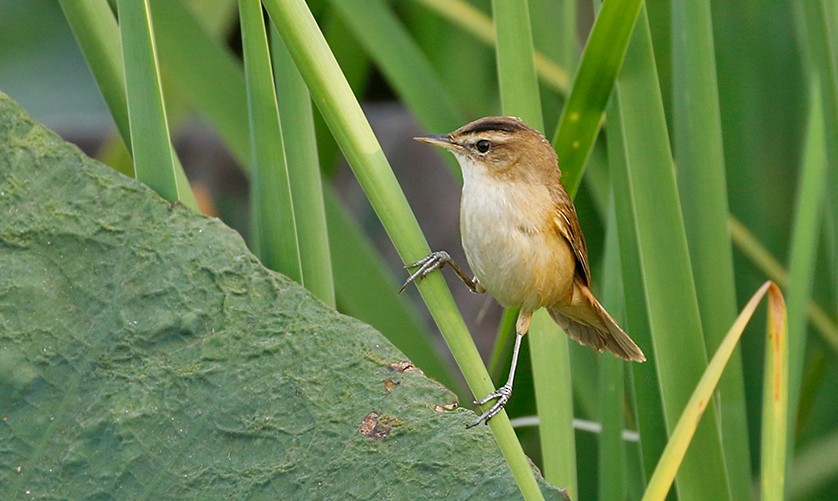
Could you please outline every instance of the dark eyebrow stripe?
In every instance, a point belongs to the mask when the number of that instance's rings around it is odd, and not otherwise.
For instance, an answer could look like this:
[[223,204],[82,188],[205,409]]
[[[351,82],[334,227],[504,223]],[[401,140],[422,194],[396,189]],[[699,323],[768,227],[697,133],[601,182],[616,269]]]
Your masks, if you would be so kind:
[[466,133],[475,133],[489,131],[494,131],[515,132],[523,129],[522,125],[516,122],[510,121],[498,121],[488,120],[486,121],[481,121],[476,123],[471,127],[461,132]]

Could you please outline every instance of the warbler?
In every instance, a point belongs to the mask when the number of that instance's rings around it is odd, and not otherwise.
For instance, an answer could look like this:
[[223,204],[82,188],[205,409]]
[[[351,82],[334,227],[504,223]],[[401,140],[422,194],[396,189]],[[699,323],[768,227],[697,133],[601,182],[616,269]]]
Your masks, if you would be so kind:
[[590,289],[591,279],[586,245],[574,205],[561,182],[561,173],[555,151],[543,135],[516,117],[498,116],[478,119],[448,134],[414,137],[418,141],[445,148],[454,154],[462,170],[463,184],[460,211],[460,226],[462,245],[474,276],[470,277],[445,251],[436,251],[405,267],[413,271],[401,289],[448,264],[473,293],[489,293],[503,306],[521,308],[516,323],[516,337],[507,383],[474,404],[482,406],[494,400],[494,404],[468,426],[486,423],[502,409],[510,398],[522,338],[528,332],[533,312],[544,306],[552,318],[571,338],[600,352],[607,350],[626,360],[643,362],[646,358],[641,350],[595,298]]

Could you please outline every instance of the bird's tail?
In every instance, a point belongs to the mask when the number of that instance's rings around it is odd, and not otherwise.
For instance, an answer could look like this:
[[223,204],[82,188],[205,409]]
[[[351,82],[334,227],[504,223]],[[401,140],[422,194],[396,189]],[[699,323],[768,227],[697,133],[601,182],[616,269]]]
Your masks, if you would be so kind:
[[642,351],[619,325],[614,320],[593,295],[588,287],[578,281],[574,283],[573,299],[570,305],[564,305],[548,308],[548,312],[553,319],[571,338],[584,345],[589,345],[600,352],[607,349],[617,356],[626,360],[644,362],[646,358]]

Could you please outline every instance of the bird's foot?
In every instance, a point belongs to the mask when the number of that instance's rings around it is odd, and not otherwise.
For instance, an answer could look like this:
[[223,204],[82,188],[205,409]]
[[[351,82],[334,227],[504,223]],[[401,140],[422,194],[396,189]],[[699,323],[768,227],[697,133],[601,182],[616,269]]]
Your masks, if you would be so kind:
[[466,428],[471,428],[481,423],[485,423],[488,424],[488,421],[502,410],[512,394],[512,387],[510,384],[506,384],[482,399],[474,402],[475,405],[483,405],[491,401],[496,399],[496,402],[487,410],[476,419],[468,424]]
[[434,271],[440,269],[446,264],[453,263],[450,255],[445,251],[434,251],[427,256],[413,263],[407,265],[403,268],[409,270],[417,268],[407,279],[399,291],[399,293],[403,292],[410,283],[416,281],[417,283],[423,279],[429,274]]

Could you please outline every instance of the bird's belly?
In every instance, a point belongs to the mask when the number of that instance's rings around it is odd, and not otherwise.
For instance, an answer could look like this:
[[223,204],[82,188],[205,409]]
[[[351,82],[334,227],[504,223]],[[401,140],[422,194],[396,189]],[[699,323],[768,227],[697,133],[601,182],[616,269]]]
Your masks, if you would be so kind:
[[536,225],[528,215],[509,211],[495,205],[493,210],[464,210],[461,220],[461,230],[464,250],[470,266],[483,287],[504,306],[520,306],[533,310],[543,306],[566,303],[570,298],[575,267],[575,260],[572,250],[567,242],[551,224]]

